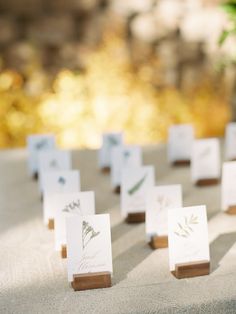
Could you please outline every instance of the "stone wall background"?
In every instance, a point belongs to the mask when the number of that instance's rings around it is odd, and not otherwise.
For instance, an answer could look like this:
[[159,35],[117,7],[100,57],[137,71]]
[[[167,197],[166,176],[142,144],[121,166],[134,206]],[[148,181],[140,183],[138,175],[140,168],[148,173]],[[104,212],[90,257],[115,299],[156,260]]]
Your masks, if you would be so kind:
[[[87,49],[91,48],[100,42],[103,31],[112,27],[118,16],[126,30],[125,37],[129,45],[132,62],[139,64],[156,57],[158,61],[158,70],[153,76],[153,83],[159,86],[172,85],[182,88],[190,88],[199,82],[204,77],[213,75],[218,79],[218,75],[215,71],[216,66],[224,55],[236,55],[236,49],[229,44],[220,50],[217,43],[219,35],[227,23],[227,19],[219,7],[220,0],[85,0],[0,0],[0,52],[5,66],[20,70],[29,64],[29,60],[40,59],[43,66],[49,71],[56,71],[63,67],[71,69],[80,69],[85,67],[84,58]],[[231,70],[226,70],[224,74],[229,85],[233,87],[234,75]]]

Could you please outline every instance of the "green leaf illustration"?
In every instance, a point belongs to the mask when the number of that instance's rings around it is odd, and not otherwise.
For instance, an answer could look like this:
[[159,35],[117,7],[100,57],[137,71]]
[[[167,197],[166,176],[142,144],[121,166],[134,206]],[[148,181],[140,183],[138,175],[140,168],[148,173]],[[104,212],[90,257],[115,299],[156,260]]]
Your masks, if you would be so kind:
[[178,230],[175,230],[174,232],[177,236],[187,238],[194,232],[194,230],[191,226],[191,225],[198,224],[198,217],[192,214],[190,218],[189,219],[186,215],[184,218],[184,222],[182,225],[179,221],[177,224],[178,226]]
[[114,146],[119,144],[117,139],[115,137],[111,136],[109,138],[108,136],[108,141],[110,146]]
[[84,221],[83,220],[82,227],[82,241],[83,249],[85,249],[85,248],[93,238],[97,237],[100,233],[100,231],[96,232],[93,228],[94,227],[90,226],[88,222]]
[[147,176],[147,173],[136,183],[135,184],[133,187],[128,190],[128,194],[131,195],[132,195],[138,191],[143,184]]

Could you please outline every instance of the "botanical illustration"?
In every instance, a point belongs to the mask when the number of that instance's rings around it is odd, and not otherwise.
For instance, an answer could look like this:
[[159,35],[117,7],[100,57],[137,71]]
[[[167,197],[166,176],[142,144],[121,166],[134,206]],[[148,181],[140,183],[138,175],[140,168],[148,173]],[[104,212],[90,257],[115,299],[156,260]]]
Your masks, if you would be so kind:
[[84,221],[83,220],[82,227],[82,239],[83,249],[87,248],[86,247],[90,242],[91,241],[100,234],[100,231],[95,231],[92,226],[90,226],[88,222]]
[[56,159],[52,159],[49,164],[50,168],[57,168],[58,166],[57,160]]
[[66,179],[64,177],[60,176],[58,179],[58,183],[63,186],[66,184]]
[[178,227],[176,231],[173,232],[177,235],[177,236],[187,238],[192,234],[194,233],[194,230],[193,225],[195,225],[199,223],[198,221],[198,217],[193,214],[189,217],[185,216],[184,218],[184,222],[182,223],[178,222]]
[[210,155],[209,154],[211,153],[211,147],[207,146],[209,147],[206,147],[201,153],[200,151],[199,158],[202,159],[206,157]]
[[131,195],[132,195],[138,191],[141,187],[145,181],[147,176],[147,173],[138,181],[128,190],[128,194]]
[[125,161],[126,163],[131,154],[130,151],[126,150],[123,152],[124,163]]
[[37,143],[36,144],[35,146],[37,150],[41,150],[42,148],[47,146],[47,140],[45,139],[43,139]]
[[171,203],[171,199],[164,195],[159,195],[156,200],[158,204],[158,210],[162,211],[164,209],[168,208],[172,202]]
[[109,146],[115,146],[119,144],[118,139],[114,138],[116,137],[110,136],[109,135],[108,140]]
[[70,213],[75,211],[75,210],[79,211],[81,210],[80,205],[80,201],[79,199],[76,201],[74,201],[65,206],[63,210],[61,211],[66,212]]

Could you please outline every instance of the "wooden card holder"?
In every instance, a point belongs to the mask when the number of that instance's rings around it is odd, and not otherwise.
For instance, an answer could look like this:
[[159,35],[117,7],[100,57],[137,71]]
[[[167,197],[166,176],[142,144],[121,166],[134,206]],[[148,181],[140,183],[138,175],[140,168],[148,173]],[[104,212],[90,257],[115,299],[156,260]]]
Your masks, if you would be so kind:
[[50,230],[54,230],[54,219],[49,219],[48,222],[48,229]]
[[38,173],[36,171],[33,175],[33,179],[37,181],[38,179]]
[[197,181],[196,181],[195,185],[200,187],[205,186],[215,185],[219,183],[220,181],[220,179],[218,178],[213,178],[209,179],[201,179]]
[[121,187],[120,186],[116,186],[114,189],[114,193],[116,194],[120,194],[121,190]]
[[210,271],[210,262],[205,260],[204,261],[200,261],[194,262],[184,263],[176,264],[175,267],[175,271],[172,272],[173,275],[178,279],[189,278],[199,276],[209,275]]
[[231,205],[231,207],[230,205],[226,211],[227,214],[232,215],[236,215],[236,205]]
[[103,167],[102,169],[101,167],[101,172],[105,174],[110,173],[110,167]]
[[172,165],[175,166],[189,166],[190,164],[190,160],[177,160],[173,162]]
[[168,236],[158,236],[156,235],[151,237],[151,241],[149,243],[150,247],[153,249],[167,248],[168,246]]
[[145,222],[145,212],[139,212],[135,213],[130,213],[127,215],[126,222],[129,223],[140,223]]
[[67,246],[65,245],[61,245],[61,257],[63,258],[67,258]]
[[98,273],[93,273],[79,274],[73,275],[73,280],[71,283],[71,285],[75,291],[80,291],[84,290],[93,289],[106,288],[111,287],[111,273],[109,272],[96,272]]

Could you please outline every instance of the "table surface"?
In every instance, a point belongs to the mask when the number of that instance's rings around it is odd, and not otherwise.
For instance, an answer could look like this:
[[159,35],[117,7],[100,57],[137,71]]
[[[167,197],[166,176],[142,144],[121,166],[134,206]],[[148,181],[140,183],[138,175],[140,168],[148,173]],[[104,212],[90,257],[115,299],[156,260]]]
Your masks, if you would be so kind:
[[145,241],[145,224],[126,225],[123,221],[120,214],[120,196],[111,192],[110,176],[100,173],[97,167],[97,151],[87,150],[72,152],[73,168],[81,170],[82,191],[94,190],[96,194],[96,207],[97,213],[110,213],[111,217],[113,264],[114,271],[111,288],[74,292],[67,280],[66,260],[61,259],[59,253],[54,251],[54,238],[53,231],[48,231],[43,224],[42,215],[42,204],[38,195],[37,182],[29,178],[27,171],[27,153],[24,149],[0,151],[0,158],[0,313],[7,313],[120,313],[236,313],[236,217],[227,215],[220,211],[220,185],[209,187],[194,187],[190,180],[190,167],[173,168],[169,166],[166,160],[166,149],[165,145],[143,147],[144,164],[155,166],[157,184],[183,184],[184,206],[207,204],[208,211],[211,264],[211,272],[209,276],[178,280],[169,272],[168,263],[168,249],[151,250]]

